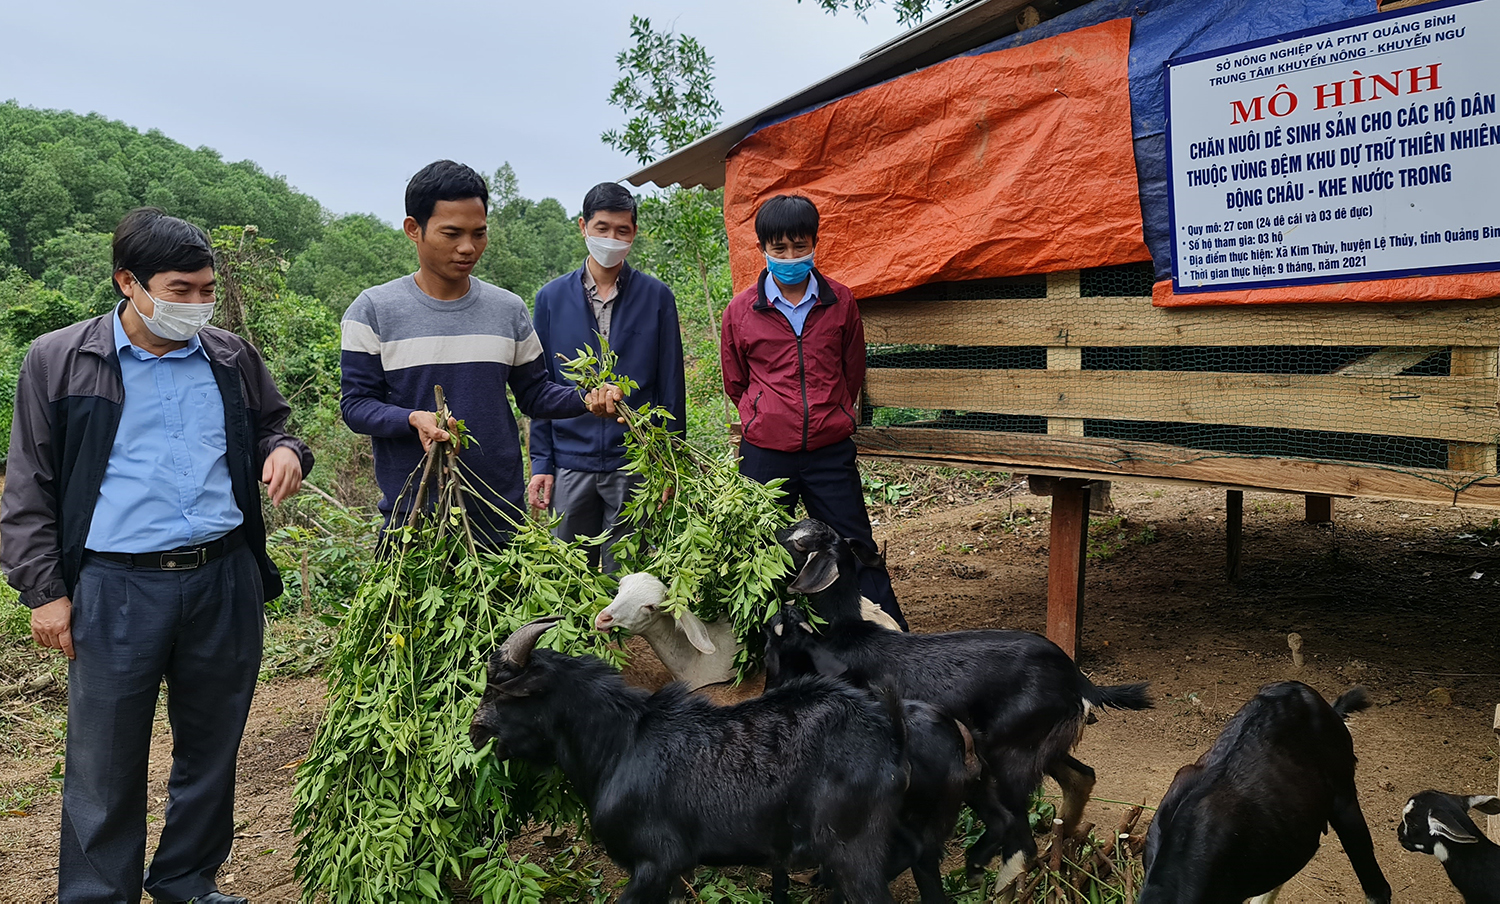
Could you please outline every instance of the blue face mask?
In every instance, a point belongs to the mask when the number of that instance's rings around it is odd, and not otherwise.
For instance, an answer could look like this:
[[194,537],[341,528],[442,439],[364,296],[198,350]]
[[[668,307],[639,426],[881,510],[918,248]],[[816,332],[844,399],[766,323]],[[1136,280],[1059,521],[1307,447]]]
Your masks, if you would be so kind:
[[815,255],[811,253],[803,257],[794,259],[779,259],[766,255],[767,269],[774,278],[783,285],[799,285],[808,278],[814,266],[813,259]]

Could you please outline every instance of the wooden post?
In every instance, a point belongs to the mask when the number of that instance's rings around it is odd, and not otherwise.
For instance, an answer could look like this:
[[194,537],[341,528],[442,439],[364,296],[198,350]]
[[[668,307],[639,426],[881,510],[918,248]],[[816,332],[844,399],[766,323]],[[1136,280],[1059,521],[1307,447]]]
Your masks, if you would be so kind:
[[[1500,350],[1488,348],[1454,347],[1451,351],[1450,376],[1495,378],[1500,370]],[[1497,446],[1492,444],[1449,442],[1448,447],[1448,469],[1493,474],[1497,468]]]
[[1228,490],[1226,494],[1226,572],[1228,581],[1232,583],[1239,579],[1243,539],[1242,532],[1244,492],[1240,490]]
[[[1078,371],[1082,370],[1082,351],[1080,347],[1069,345],[1068,333],[1064,332],[1054,337],[1046,349],[1046,365],[1048,370],[1061,370]],[[1047,299],[1075,299],[1080,297],[1080,273],[1075,270],[1047,274]],[[1047,432],[1052,435],[1075,436],[1084,437],[1084,422],[1082,418],[1068,418],[1048,417],[1047,422]]]
[[[1500,815],[1493,815],[1488,817],[1487,822],[1487,833],[1491,840],[1500,839]],[[1494,726],[1497,742],[1500,742],[1500,705],[1497,705],[1495,715]],[[1497,781],[1497,795],[1500,795],[1500,781]]]
[[1090,512],[1097,514],[1107,513],[1113,510],[1112,497],[1112,482],[1107,480],[1093,480],[1090,485]]
[[1328,495],[1308,494],[1305,497],[1305,521],[1312,524],[1331,523],[1333,519],[1333,497]]
[[1076,660],[1081,640],[1089,506],[1089,481],[1078,479],[1058,479],[1053,492],[1049,545],[1047,636]]

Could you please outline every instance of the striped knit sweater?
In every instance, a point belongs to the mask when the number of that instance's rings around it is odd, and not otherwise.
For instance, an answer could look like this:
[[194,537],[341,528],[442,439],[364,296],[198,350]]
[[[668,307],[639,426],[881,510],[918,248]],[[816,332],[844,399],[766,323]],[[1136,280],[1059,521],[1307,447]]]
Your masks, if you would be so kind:
[[471,291],[456,301],[438,301],[422,292],[411,275],[365,290],[349,307],[342,320],[341,412],[352,431],[373,437],[376,479],[383,495],[378,507],[387,516],[408,506],[397,502],[423,457],[420,441],[407,419],[412,411],[434,409],[434,385],[442,385],[449,408],[464,424],[475,441],[461,453],[467,472],[490,490],[484,496],[507,516],[491,513],[485,505],[472,506],[478,528],[494,542],[511,533],[509,520],[524,517],[523,467],[517,425],[504,389],[508,383],[521,411],[533,418],[568,418],[587,412],[578,390],[551,382],[541,357],[542,349],[523,301],[513,293],[471,277]]

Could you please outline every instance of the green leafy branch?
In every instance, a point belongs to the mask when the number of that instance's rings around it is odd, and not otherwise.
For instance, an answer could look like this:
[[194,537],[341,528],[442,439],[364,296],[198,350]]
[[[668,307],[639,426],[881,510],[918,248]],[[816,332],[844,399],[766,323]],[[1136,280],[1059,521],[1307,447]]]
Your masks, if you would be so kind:
[[[612,597],[613,583],[589,565],[583,544],[557,541],[542,523],[525,520],[499,550],[478,544],[470,522],[472,505],[490,505],[457,454],[467,438],[461,426],[444,443],[434,443],[395,509],[412,513],[387,529],[380,551],[355,596],[328,662],[328,712],[297,775],[293,827],[298,832],[297,872],[306,902],[427,901],[540,902],[546,869],[508,850],[509,839],[528,823],[581,827],[585,811],[559,773],[516,762],[499,763],[487,748],[475,751],[468,740],[468,727],[484,690],[488,655],[517,627],[541,616],[560,615],[564,620],[542,642],[571,655],[594,654],[618,666],[624,652],[592,628],[592,615]],[[436,413],[445,424],[449,415],[439,394]]]
[[[667,608],[674,613],[689,610],[706,621],[728,620],[744,647],[736,663],[741,679],[755,670],[761,658],[763,624],[779,609],[792,559],[776,540],[776,531],[790,523],[791,517],[781,502],[781,480],[764,485],[741,475],[731,453],[705,450],[687,441],[671,424],[672,414],[652,404],[635,408],[626,403],[616,406],[626,423],[627,468],[641,478],[621,516],[632,530],[615,547],[615,556],[628,572],[647,571],[668,586]],[[586,391],[607,383],[619,386],[629,396],[638,386],[626,375],[616,373],[617,358],[603,341],[600,350],[582,349],[562,367],[566,376]]]

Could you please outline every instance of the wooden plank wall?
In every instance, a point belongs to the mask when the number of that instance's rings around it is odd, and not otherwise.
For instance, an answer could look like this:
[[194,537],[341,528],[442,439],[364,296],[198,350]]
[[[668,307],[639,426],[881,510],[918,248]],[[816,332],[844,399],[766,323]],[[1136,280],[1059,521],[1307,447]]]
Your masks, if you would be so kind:
[[[863,429],[857,437],[863,454],[958,461],[1104,475],[1192,479],[1256,488],[1500,505],[1496,444],[1500,431],[1500,302],[1256,306],[1221,308],[1158,308],[1142,297],[1081,297],[1078,271],[1047,275],[1047,298],[917,301],[896,298],[861,301],[867,341],[874,345],[933,345],[1044,348],[1046,369],[871,368],[865,389],[871,405],[1045,417],[1048,436],[911,428]],[[1385,469],[1358,465],[1319,465],[1298,459],[1189,455],[1173,446],[1085,438],[1084,419],[1101,419],[1293,429],[1442,440],[1448,446],[1447,470]],[[1083,348],[1234,346],[1374,347],[1379,350],[1328,374],[1303,374],[1083,369]],[[1401,376],[1402,371],[1447,348],[1452,360],[1449,376]]]

